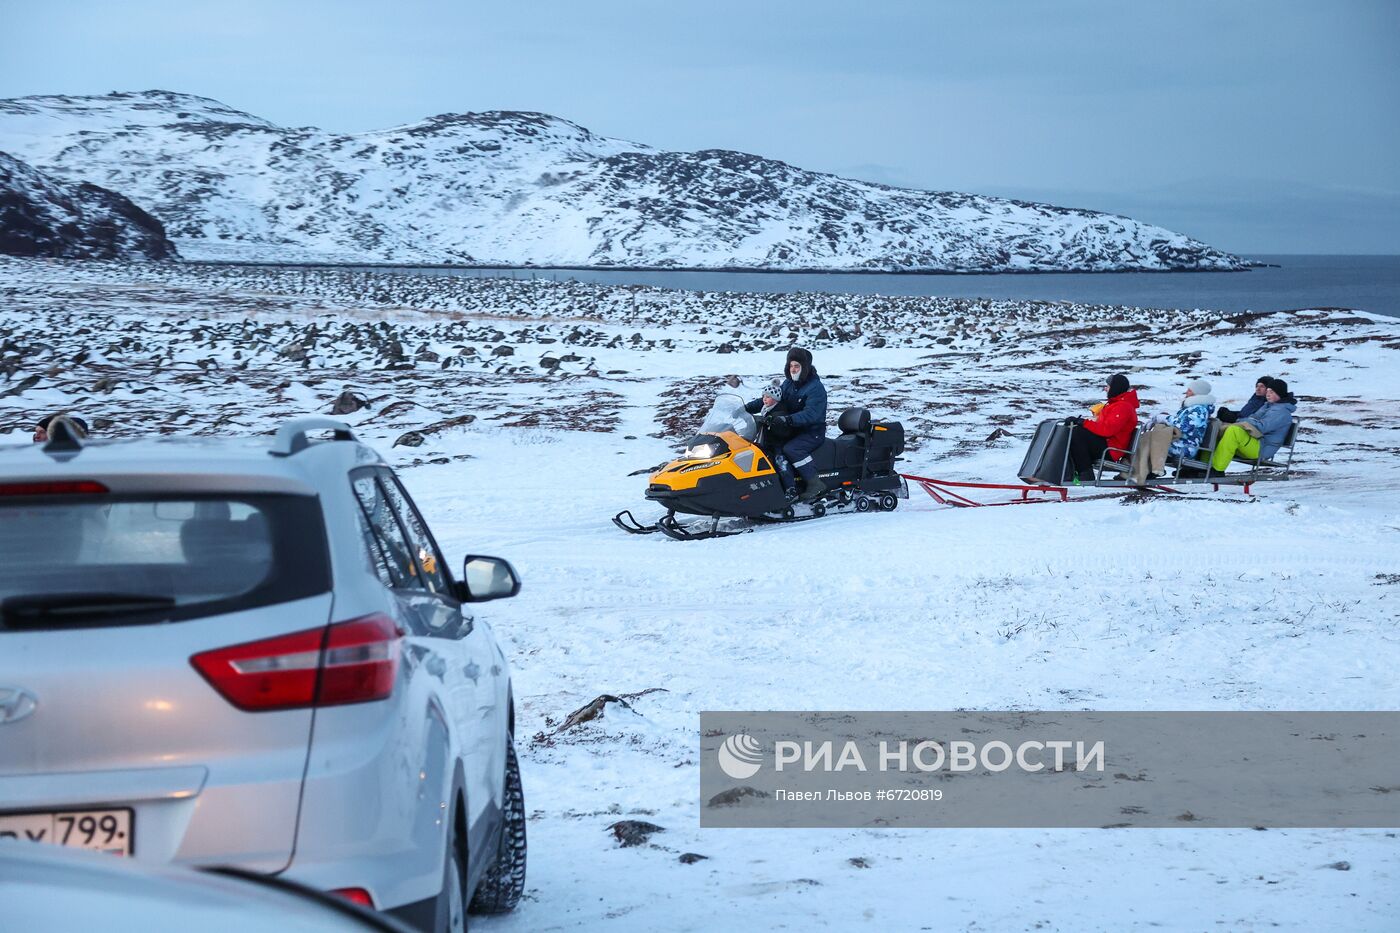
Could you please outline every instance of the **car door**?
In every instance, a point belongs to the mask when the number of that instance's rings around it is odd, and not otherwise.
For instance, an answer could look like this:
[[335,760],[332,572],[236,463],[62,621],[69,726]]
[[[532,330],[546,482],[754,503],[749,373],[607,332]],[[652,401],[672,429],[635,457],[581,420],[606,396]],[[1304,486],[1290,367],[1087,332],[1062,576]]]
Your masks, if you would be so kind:
[[371,467],[377,492],[395,520],[385,535],[401,584],[393,589],[411,629],[405,644],[416,653],[421,653],[424,670],[439,681],[444,712],[451,721],[462,760],[470,820],[468,834],[471,851],[481,851],[487,840],[482,836],[497,824],[502,807],[506,736],[505,664],[488,626],[473,617],[458,599],[458,590],[439,548],[407,492],[389,468]]

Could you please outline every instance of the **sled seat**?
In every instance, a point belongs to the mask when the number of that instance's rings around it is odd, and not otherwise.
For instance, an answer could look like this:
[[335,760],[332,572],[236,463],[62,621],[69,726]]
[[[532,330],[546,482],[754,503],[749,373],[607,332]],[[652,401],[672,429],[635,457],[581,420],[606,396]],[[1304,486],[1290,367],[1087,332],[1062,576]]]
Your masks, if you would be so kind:
[[[1125,448],[1120,448],[1108,446],[1100,457],[1097,476],[1101,478],[1106,470],[1121,475],[1127,475],[1131,472],[1133,459],[1136,455],[1141,433],[1141,425],[1134,428]],[[1117,460],[1110,459],[1110,454],[1115,452],[1121,453],[1122,457]]]
[[[1228,476],[1229,483],[1241,482],[1247,484],[1256,479],[1280,478],[1277,473],[1260,474],[1259,469],[1280,470],[1284,479],[1290,476],[1294,450],[1301,420],[1294,416],[1284,439],[1271,459],[1254,459],[1237,455],[1232,462],[1249,465],[1251,470],[1228,474],[1217,470],[1212,465],[1213,454],[1221,436],[1229,425],[1216,419],[1212,420],[1195,458],[1182,459],[1177,462],[1177,478],[1184,482],[1216,483]],[[1182,470],[1193,471],[1182,477]],[[1281,457],[1286,449],[1287,457]]]
[[[1283,469],[1286,473],[1291,472],[1291,462],[1297,436],[1299,432],[1300,419],[1294,416],[1284,439],[1279,448],[1271,458],[1258,460],[1255,466],[1277,469]],[[1279,457],[1286,448],[1288,455],[1281,463]]]
[[[1206,482],[1208,474],[1212,471],[1211,460],[1224,426],[1218,419],[1212,418],[1203,437],[1195,458],[1181,458],[1169,457],[1168,463],[1174,462],[1177,468],[1174,478],[1185,482]],[[1193,471],[1189,474],[1182,476],[1183,470]]]

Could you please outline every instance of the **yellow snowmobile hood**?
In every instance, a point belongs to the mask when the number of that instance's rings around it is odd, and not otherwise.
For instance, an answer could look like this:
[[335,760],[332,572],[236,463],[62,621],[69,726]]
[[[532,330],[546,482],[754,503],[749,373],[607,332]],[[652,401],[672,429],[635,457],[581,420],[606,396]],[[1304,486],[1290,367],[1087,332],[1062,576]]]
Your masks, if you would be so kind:
[[723,474],[731,475],[737,479],[750,479],[763,476],[773,475],[775,471],[768,458],[759,447],[732,432],[725,431],[712,435],[727,444],[728,450],[712,458],[703,459],[683,458],[670,462],[651,476],[650,483],[654,486],[662,486],[678,491],[694,488],[703,478]]

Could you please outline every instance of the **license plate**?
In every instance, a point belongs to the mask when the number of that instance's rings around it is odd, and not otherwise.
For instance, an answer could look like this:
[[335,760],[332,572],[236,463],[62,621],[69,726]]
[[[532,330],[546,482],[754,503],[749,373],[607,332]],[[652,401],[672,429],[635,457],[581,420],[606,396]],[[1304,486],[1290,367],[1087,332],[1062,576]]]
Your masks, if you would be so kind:
[[134,817],[131,809],[118,809],[48,812],[20,814],[0,814],[0,839],[17,839],[99,851],[125,856],[132,854]]

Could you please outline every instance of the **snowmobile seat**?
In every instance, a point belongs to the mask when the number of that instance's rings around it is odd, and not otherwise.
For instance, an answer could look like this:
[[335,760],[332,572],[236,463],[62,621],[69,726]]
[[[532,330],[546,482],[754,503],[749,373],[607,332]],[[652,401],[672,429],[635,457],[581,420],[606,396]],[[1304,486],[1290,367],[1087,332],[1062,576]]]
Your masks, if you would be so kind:
[[813,458],[819,472],[841,469],[858,468],[864,463],[866,447],[863,439],[855,435],[843,434],[835,439],[827,438],[813,453]]
[[872,423],[869,409],[860,407],[852,407],[844,410],[838,420],[838,427],[843,436],[850,435],[866,438],[872,433]]

